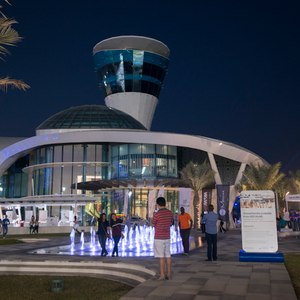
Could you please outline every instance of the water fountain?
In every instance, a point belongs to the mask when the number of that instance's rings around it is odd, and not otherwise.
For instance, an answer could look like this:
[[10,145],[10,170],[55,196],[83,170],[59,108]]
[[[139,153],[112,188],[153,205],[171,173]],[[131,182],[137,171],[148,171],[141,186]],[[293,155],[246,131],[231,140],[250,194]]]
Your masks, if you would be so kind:
[[[154,231],[153,227],[144,225],[136,228],[137,229],[130,228],[129,231],[126,225],[123,232],[124,237],[119,244],[119,256],[128,257],[153,256]],[[89,234],[89,242],[85,241],[85,233],[81,232],[80,240],[79,244],[75,242],[75,232],[73,229],[70,235],[71,241],[70,245],[47,248],[35,250],[34,253],[39,254],[51,254],[74,255],[78,255],[101,256],[101,248],[94,229],[92,226]],[[179,232],[175,230],[174,225],[171,228],[171,254],[183,253],[183,249],[181,239]],[[201,238],[196,239],[190,236],[190,248],[191,250],[202,245]],[[111,254],[114,244],[112,239],[107,239],[106,249]]]
[[70,234],[71,246],[72,249],[74,249],[75,243],[75,231],[73,228]]
[[84,246],[85,242],[84,237],[84,231],[81,232],[80,241],[80,249],[83,250],[84,250]]

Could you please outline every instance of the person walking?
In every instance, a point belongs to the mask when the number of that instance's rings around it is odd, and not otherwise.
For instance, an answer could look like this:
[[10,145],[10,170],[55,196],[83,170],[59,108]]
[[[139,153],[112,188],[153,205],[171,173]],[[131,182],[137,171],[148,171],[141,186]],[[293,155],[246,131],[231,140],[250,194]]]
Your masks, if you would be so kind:
[[203,211],[200,216],[200,222],[201,232],[204,233],[205,233],[205,223],[203,219],[205,214]]
[[6,215],[5,215],[2,221],[2,227],[3,235],[3,239],[5,239],[8,232],[8,226],[10,223],[10,222]]
[[206,232],[205,232],[207,243],[207,261],[217,260],[217,226],[218,216],[219,215],[214,212],[214,207],[211,203],[208,208],[209,209],[208,213],[204,215],[204,219],[206,226]]
[[98,219],[98,229],[97,233],[100,245],[101,245],[101,256],[106,256],[108,253],[106,249],[106,244],[107,238],[110,238],[109,229],[109,223],[106,219],[106,214],[104,213],[102,213]]
[[37,217],[34,222],[32,233],[34,233],[38,234],[39,228],[39,222]]
[[30,222],[29,221],[29,226],[30,234],[34,233],[33,232],[33,231],[35,224],[35,218],[36,217],[32,216]]
[[219,229],[220,233],[226,233],[227,230],[226,229],[224,226],[224,222],[223,219],[220,219]]
[[171,279],[171,265],[170,242],[170,228],[173,223],[173,215],[171,211],[166,208],[166,200],[162,197],[158,197],[156,201],[158,211],[154,213],[152,223],[155,229],[154,242],[154,256],[159,259],[159,265],[160,275],[158,280]]
[[110,225],[112,233],[112,237],[114,241],[114,247],[112,253],[112,257],[119,256],[118,251],[118,246],[120,239],[124,237],[123,233],[122,232],[122,223],[123,223],[121,219],[117,219],[116,215],[117,214],[113,213],[111,215]]
[[290,215],[289,211],[286,209],[284,209],[284,212],[283,219],[286,223],[286,224],[288,227],[289,228],[293,227],[291,226]]
[[188,213],[186,213],[184,207],[181,207],[180,209],[181,213],[178,217],[178,221],[180,230],[180,234],[182,241],[184,251],[184,255],[186,255],[186,257],[189,253],[189,241],[190,231],[192,227],[193,221]]
[[73,229],[76,233],[81,234],[81,232],[79,230],[79,223],[77,219],[77,216],[74,216],[73,227]]

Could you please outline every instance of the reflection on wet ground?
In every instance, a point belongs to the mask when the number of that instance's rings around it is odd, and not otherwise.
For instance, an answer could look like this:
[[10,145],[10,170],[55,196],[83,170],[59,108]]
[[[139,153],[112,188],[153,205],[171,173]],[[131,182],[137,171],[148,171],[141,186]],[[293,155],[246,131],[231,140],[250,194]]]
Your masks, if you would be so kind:
[[[126,226],[124,232],[124,238],[119,241],[119,256],[126,257],[140,257],[153,256],[154,229],[151,227],[144,226],[142,227],[138,227],[134,230],[132,228],[128,231]],[[38,254],[70,255],[93,256],[101,256],[101,248],[95,231],[91,227],[91,233],[82,232],[80,236],[75,234],[73,231],[70,235],[70,245],[60,246],[33,250],[31,253]],[[171,254],[183,253],[182,243],[179,231],[174,229],[174,225],[171,228]],[[190,236],[190,249],[192,250],[202,246],[201,237],[196,237]],[[108,239],[106,245],[106,246],[110,256],[114,245],[113,239]]]

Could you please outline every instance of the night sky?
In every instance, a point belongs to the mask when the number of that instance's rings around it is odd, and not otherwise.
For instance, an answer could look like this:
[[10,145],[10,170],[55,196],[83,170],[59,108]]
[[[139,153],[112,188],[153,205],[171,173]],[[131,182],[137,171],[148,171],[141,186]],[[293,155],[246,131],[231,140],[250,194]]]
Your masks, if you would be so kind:
[[26,92],[10,90],[6,93],[0,92],[0,136],[33,136],[37,126],[50,116],[69,107],[87,104],[104,104],[104,96],[99,87],[93,64],[92,51],[95,44],[104,39],[120,35],[141,35],[157,39],[165,43],[171,50],[169,69],[152,124],[151,130],[200,135],[234,143],[256,153],[271,163],[282,162],[284,171],[300,169],[300,104],[300,1],[215,1],[133,0],[129,1],[119,0],[110,1],[92,0],[85,1],[13,0],[11,8],[7,5],[2,9],[7,16],[15,18],[19,23],[16,28],[24,39],[17,47],[10,48],[11,54],[4,62],[0,62],[0,75],[23,79],[32,87]]

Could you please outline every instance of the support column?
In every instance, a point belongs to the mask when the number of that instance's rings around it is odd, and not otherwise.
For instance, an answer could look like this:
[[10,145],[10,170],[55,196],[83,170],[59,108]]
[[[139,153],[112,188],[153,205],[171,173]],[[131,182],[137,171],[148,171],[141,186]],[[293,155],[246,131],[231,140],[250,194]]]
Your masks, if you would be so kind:
[[215,159],[212,153],[208,153],[208,155],[211,167],[215,173],[214,176],[216,184],[222,184],[221,178],[216,164]]

